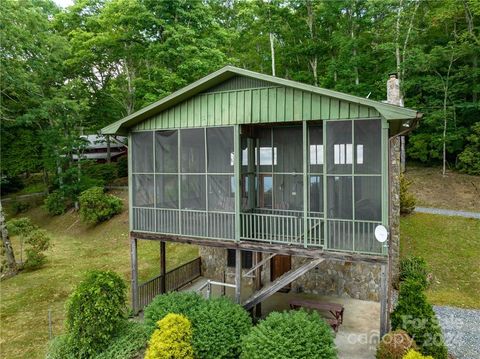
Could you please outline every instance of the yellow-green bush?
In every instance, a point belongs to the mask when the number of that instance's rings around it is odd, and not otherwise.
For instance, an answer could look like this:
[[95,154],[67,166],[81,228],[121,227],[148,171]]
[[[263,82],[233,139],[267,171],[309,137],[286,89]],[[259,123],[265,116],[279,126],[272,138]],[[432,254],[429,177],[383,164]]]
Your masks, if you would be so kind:
[[412,349],[408,351],[408,353],[401,359],[435,359],[431,356],[425,356],[413,349]]
[[407,352],[412,349],[416,349],[415,341],[403,330],[399,329],[392,332],[385,334],[378,345],[376,355],[376,359],[402,359]]
[[157,322],[158,329],[154,331],[148,344],[148,348],[144,359],[193,359],[193,349],[191,344],[192,334],[191,323],[185,316],[172,313],[167,315],[162,319]]

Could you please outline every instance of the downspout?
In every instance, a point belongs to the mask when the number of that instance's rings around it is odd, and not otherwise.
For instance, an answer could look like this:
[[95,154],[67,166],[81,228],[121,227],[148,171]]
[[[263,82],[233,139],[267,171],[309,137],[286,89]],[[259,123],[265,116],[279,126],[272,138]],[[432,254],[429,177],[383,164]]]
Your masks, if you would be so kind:
[[[410,121],[408,128],[400,132],[389,138],[388,143],[388,188],[389,198],[388,213],[389,227],[392,222],[393,216],[393,209],[391,197],[392,191],[392,163],[391,158],[393,142],[397,137],[406,135],[413,131],[417,127],[420,120],[424,115],[418,111],[416,117]],[[387,310],[389,314],[390,314],[392,310],[392,275],[392,246],[389,244],[388,251],[388,287]],[[387,328],[390,328],[390,315],[387,315]]]

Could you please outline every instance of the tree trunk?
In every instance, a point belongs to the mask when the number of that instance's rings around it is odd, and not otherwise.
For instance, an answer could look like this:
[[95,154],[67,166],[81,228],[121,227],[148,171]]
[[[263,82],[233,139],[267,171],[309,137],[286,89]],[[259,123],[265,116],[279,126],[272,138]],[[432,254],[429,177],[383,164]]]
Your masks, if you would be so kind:
[[107,163],[111,164],[111,145],[110,136],[108,135],[106,135],[107,152]]
[[6,259],[7,271],[6,275],[8,276],[15,275],[18,271],[14,253],[11,244],[6,226],[6,221],[2,205],[0,200],[0,227],[2,243],[3,247],[3,251],[5,254]]
[[276,76],[275,67],[275,57],[274,38],[274,34],[270,32],[269,36],[270,38],[271,59],[272,72],[272,76]]

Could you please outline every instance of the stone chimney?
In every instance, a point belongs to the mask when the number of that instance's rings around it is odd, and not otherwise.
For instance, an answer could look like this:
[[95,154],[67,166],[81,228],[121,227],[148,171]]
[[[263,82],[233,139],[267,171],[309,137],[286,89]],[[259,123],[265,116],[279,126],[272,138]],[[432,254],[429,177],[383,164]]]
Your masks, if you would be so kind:
[[396,73],[391,73],[387,82],[387,103],[403,107],[403,99],[400,92],[400,84]]

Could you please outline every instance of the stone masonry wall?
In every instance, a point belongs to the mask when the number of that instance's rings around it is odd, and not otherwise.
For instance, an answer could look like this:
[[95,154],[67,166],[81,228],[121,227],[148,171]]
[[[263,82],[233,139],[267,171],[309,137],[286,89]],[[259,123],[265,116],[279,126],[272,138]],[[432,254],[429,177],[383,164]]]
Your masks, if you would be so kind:
[[396,137],[392,142],[390,150],[390,220],[390,226],[389,230],[390,234],[389,241],[389,274],[391,279],[391,283],[395,283],[397,281],[399,273],[399,264],[400,256],[399,252],[400,248],[400,180],[401,172],[400,149],[400,138]]

